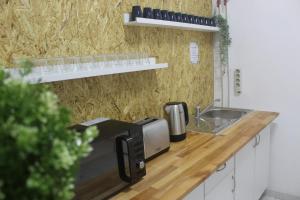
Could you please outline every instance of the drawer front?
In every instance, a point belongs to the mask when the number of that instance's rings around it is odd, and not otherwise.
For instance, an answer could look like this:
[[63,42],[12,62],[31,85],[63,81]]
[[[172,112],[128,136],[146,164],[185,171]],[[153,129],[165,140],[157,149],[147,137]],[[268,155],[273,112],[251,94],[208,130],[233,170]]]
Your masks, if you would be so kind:
[[204,194],[204,184],[202,184],[198,186],[191,192],[184,197],[183,200],[203,200],[205,199]]
[[233,157],[227,161],[224,165],[220,166],[218,170],[213,173],[210,177],[206,179],[205,184],[205,194],[207,194],[216,187],[218,183],[219,183],[229,174],[234,170],[234,159]]

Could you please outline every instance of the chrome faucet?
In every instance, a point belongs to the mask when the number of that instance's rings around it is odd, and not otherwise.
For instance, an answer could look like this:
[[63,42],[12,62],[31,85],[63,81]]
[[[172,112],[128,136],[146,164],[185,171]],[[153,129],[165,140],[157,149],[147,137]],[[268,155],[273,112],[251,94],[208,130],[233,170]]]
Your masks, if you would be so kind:
[[220,99],[216,99],[213,101],[214,102],[210,104],[202,110],[201,111],[201,107],[199,106],[200,105],[196,106],[195,111],[195,118],[198,118],[204,113],[210,109],[214,107],[214,103],[216,102],[220,102]]

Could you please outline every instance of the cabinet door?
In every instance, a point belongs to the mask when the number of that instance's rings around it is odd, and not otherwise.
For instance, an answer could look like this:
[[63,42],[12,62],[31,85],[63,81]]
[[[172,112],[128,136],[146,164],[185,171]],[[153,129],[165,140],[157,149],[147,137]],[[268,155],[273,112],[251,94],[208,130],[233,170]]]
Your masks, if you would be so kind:
[[235,200],[254,200],[253,196],[254,190],[254,177],[255,169],[254,171],[255,163],[255,138],[244,147],[236,154],[235,159],[235,181],[236,186],[235,191]]
[[204,184],[202,184],[196,188],[183,199],[185,200],[204,200]]
[[258,200],[266,189],[267,189],[269,176],[269,169],[270,149],[270,127],[266,127],[258,136],[258,143],[256,147],[256,155],[255,170],[254,199]]
[[234,171],[232,171],[232,172],[219,182],[217,186],[207,194],[205,194],[205,200],[234,200]]
[[205,194],[211,193],[209,192],[214,189],[218,184],[219,183],[229,174],[233,171],[234,171],[234,158],[231,158],[222,165],[211,175],[205,181]]

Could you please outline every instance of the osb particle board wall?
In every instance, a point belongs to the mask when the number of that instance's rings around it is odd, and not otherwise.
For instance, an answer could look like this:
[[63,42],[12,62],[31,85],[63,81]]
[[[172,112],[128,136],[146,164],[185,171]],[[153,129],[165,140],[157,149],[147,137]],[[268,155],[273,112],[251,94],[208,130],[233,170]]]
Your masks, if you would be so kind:
[[[152,28],[130,27],[123,26],[122,17],[123,13],[130,11],[132,5],[148,6],[206,16],[211,16],[211,0],[80,0],[62,0],[52,1],[30,0],[0,0],[1,11],[0,16],[0,57],[2,62],[7,65],[15,58],[24,57],[35,58],[61,56],[90,55],[116,53],[128,53],[141,52],[158,57],[158,61],[169,63],[169,69],[156,70],[83,79],[59,82],[50,84],[59,97],[62,104],[70,108],[73,112],[73,123],[101,116],[127,120],[135,120],[147,116],[163,116],[162,106],[169,101],[186,101],[192,113],[195,105],[205,106],[211,102],[213,97],[213,37],[211,33]],[[191,65],[189,61],[189,44],[192,40],[200,45],[201,62],[197,65]]]

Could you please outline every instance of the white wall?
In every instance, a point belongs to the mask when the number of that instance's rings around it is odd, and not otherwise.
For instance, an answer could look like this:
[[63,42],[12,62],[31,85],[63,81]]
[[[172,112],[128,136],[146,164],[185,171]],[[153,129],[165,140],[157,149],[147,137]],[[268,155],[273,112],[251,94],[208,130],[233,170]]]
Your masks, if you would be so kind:
[[230,0],[229,5],[229,21],[233,42],[230,52],[230,69],[240,68],[242,75],[242,95],[236,98],[231,89],[231,107],[243,107],[280,112],[280,116],[276,121],[276,125],[273,130],[271,145],[271,160],[270,189],[279,192],[295,195],[300,197],[300,0]]

